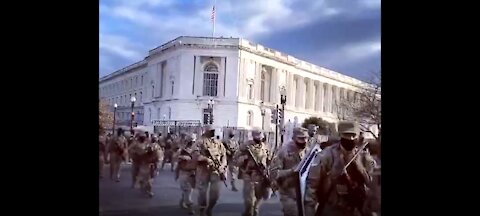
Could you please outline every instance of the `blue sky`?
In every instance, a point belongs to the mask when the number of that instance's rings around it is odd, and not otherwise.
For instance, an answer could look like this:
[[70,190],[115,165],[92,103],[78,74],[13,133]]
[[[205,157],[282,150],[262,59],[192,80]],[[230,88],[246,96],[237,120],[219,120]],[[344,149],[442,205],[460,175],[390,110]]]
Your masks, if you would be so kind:
[[[380,54],[381,50],[380,35],[380,0],[216,0],[216,36],[233,37],[240,37],[289,54],[298,58],[362,80],[367,80],[371,77],[372,71],[380,71]],[[149,50],[154,48],[179,36],[212,36],[212,24],[210,19],[212,7],[214,0],[100,0],[99,40],[100,77],[106,75],[142,59],[147,56]]]

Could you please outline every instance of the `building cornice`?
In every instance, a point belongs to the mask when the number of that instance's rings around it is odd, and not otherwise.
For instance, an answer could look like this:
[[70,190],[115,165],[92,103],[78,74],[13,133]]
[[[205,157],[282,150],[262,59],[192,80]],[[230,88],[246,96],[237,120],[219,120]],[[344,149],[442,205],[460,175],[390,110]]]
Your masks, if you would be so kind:
[[138,69],[141,68],[146,67],[148,63],[146,59],[143,60],[125,67],[112,73],[101,78],[100,78],[99,82],[103,82],[118,76],[128,72],[134,69]]

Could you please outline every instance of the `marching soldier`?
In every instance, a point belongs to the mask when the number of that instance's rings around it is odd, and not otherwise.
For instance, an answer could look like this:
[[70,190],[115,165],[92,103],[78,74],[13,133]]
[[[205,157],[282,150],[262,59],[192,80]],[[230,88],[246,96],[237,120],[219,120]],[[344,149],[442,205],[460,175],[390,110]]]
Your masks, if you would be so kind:
[[[198,203],[200,216],[212,216],[212,210],[219,198],[221,181],[223,181],[226,186],[224,173],[227,165],[226,154],[225,148],[222,143],[214,138],[214,133],[215,131],[212,126],[208,125],[202,137],[196,141],[192,155],[197,164],[196,173],[196,186],[198,190]],[[209,199],[207,204],[207,192],[209,192]],[[210,183],[210,191],[207,191],[209,185]]]
[[227,162],[228,166],[228,175],[231,183],[232,191],[238,191],[235,184],[235,175],[238,172],[236,164],[234,162],[234,156],[237,151],[239,147],[238,140],[237,142],[235,138],[234,140],[234,131],[229,131],[228,135],[229,139],[228,140],[224,140],[223,143],[226,149]]
[[297,199],[299,199],[296,194],[296,189],[295,187],[297,183],[296,177],[294,174],[294,170],[306,155],[308,151],[306,147],[307,143],[307,136],[306,129],[297,127],[293,129],[293,136],[291,141],[282,146],[277,155],[273,160],[271,170],[272,180],[274,180],[279,187],[280,199],[283,209],[284,216],[298,216]]
[[165,139],[165,144],[164,159],[162,162],[161,170],[162,168],[162,171],[166,162],[167,164],[167,162],[171,164],[171,170],[173,173],[174,169],[174,164],[173,155],[175,146],[174,145],[174,138],[172,134],[170,132]]
[[185,139],[185,146],[177,151],[176,156],[179,160],[176,169],[176,180],[178,180],[182,191],[182,196],[180,202],[181,208],[187,209],[189,214],[194,214],[192,206],[193,204],[191,196],[192,191],[195,186],[195,176],[196,164],[194,160],[192,160],[192,155],[193,151],[192,146],[194,142],[191,137],[186,136]]
[[129,157],[132,162],[131,167],[131,171],[132,183],[131,188],[133,188],[135,187],[136,179],[139,169],[139,160],[138,155],[134,154],[134,152],[133,148],[138,145],[138,138],[139,134],[138,133],[133,137],[132,137],[130,142],[131,142],[128,148],[128,151]]
[[266,144],[262,141],[263,135],[259,128],[252,131],[252,137],[253,139],[241,145],[239,149],[236,153],[234,159],[237,163],[236,165],[242,169],[243,189],[243,196],[245,209],[242,216],[259,216],[259,209],[262,203],[262,199],[269,199],[269,182],[270,180],[267,174],[268,170],[268,166],[269,152]]
[[100,179],[103,178],[104,166],[104,165],[107,160],[107,156],[106,145],[108,141],[108,137],[104,137],[102,134],[99,138],[99,175]]
[[115,136],[109,146],[110,160],[110,178],[113,180],[115,177],[115,181],[118,182],[120,181],[120,169],[122,161],[125,161],[125,157],[127,152],[127,139],[123,136],[124,132],[122,128],[118,128],[117,132],[117,136]]
[[138,167],[138,173],[136,176],[135,187],[140,186],[141,190],[145,193],[150,197],[153,197],[154,193],[150,190],[152,189],[153,178],[155,174],[155,168],[161,156],[161,151],[159,146],[155,143],[151,143],[148,141],[145,133],[138,133],[138,141],[131,147],[132,155],[137,159]]
[[371,156],[358,148],[356,138],[358,137],[359,129],[358,123],[345,121],[347,122],[339,122],[338,129],[341,138],[339,143],[334,144],[326,149],[315,158],[307,178],[304,206],[306,215],[319,215],[346,216],[365,213],[363,210],[366,198],[366,188],[372,182],[371,173],[375,164]]

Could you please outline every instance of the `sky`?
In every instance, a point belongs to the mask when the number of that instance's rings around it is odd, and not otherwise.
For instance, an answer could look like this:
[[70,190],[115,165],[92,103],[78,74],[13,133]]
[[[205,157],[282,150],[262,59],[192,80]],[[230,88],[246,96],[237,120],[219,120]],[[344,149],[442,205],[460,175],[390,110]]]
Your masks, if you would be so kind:
[[[372,73],[380,70],[381,54],[380,29],[381,23],[380,0],[216,0],[215,8],[216,14],[216,25],[215,36],[242,38],[288,54],[305,61],[366,81],[372,77]],[[99,41],[99,73],[101,77],[141,60],[148,55],[148,51],[180,36],[212,36],[211,12],[215,0],[100,0]]]

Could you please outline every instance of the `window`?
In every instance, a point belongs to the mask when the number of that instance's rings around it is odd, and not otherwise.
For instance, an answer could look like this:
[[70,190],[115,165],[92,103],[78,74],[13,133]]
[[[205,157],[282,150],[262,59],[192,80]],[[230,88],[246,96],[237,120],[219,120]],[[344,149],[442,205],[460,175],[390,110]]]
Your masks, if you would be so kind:
[[140,85],[143,86],[143,74],[141,77],[141,81]]
[[137,93],[135,93],[134,96],[137,100]]
[[172,116],[172,112],[171,107],[168,107],[168,119],[171,120]]
[[138,85],[138,76],[136,76],[135,79],[135,87],[139,86]]
[[148,109],[149,115],[149,121],[153,120],[152,119],[152,113],[151,108]]
[[253,122],[253,113],[252,111],[248,111],[247,116],[247,126],[252,126]]
[[154,85],[152,85],[152,89],[151,96],[153,99],[154,95]]
[[173,79],[171,82],[171,93],[172,97],[174,93],[174,87],[175,83]]
[[218,78],[218,68],[214,63],[210,62],[204,67],[203,87],[203,95],[206,96],[217,96]]
[[263,101],[265,101],[264,97],[265,99],[265,71],[262,71],[261,76],[261,80],[260,99]]
[[161,119],[161,110],[159,107],[157,110],[157,119]]
[[130,86],[129,84],[130,90],[133,86],[133,78],[131,78],[130,81]]
[[253,98],[253,84],[251,83],[250,82],[247,86],[247,98],[250,100],[254,99]]
[[203,124],[209,124],[208,119],[209,121],[209,113],[210,115],[209,109],[203,109]]
[[140,99],[139,99],[141,103],[142,101],[142,92],[140,92]]

